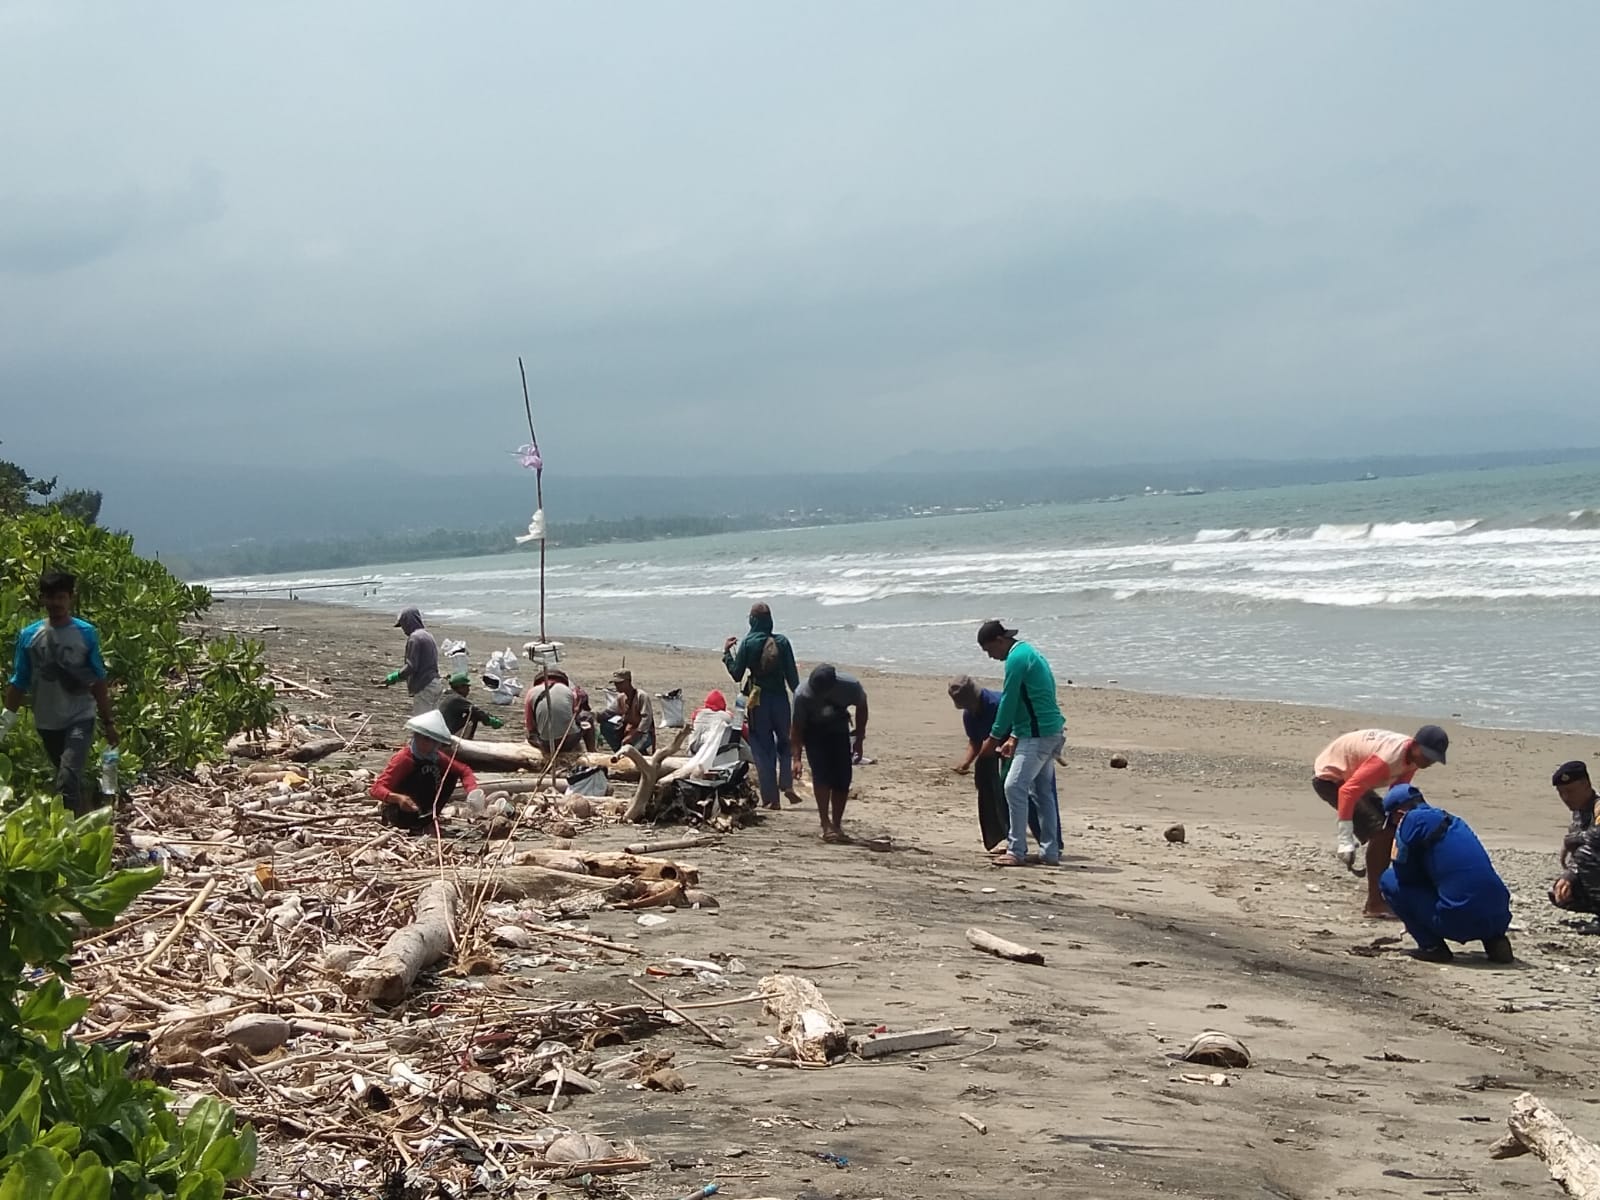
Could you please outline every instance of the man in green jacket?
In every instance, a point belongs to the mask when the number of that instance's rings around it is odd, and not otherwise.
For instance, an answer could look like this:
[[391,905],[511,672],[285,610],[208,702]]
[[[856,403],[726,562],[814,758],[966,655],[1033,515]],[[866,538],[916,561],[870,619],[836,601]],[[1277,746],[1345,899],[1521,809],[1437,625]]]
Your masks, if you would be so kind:
[[800,684],[793,650],[786,636],[776,633],[770,608],[765,602],[756,602],[749,611],[749,633],[741,640],[732,636],[725,641],[723,661],[733,680],[740,684],[746,698],[749,747],[756,766],[761,802],[765,808],[778,809],[780,790],[794,805],[802,802],[793,785],[790,745],[791,694]]
[[1058,864],[1061,852],[1058,812],[1055,803],[1055,760],[1064,745],[1064,718],[1058,705],[1054,675],[1045,657],[996,619],[982,624],[976,639],[989,658],[1005,662],[1003,689],[994,724],[979,754],[993,751],[1013,760],[1004,784],[1010,823],[1007,852],[994,860],[998,866],[1020,866],[1025,864],[1030,803],[1038,812],[1040,857],[1048,865]]

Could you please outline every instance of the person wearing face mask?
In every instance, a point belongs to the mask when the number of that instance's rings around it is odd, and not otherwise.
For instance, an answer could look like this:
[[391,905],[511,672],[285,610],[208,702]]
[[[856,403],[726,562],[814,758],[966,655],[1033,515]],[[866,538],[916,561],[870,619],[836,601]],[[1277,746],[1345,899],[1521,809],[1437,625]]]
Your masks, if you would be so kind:
[[436,709],[412,718],[405,726],[411,736],[407,744],[394,754],[372,785],[369,794],[380,803],[383,823],[414,833],[431,832],[437,825],[437,814],[451,798],[458,785],[466,789],[469,809],[475,799],[481,807],[483,795],[473,771],[454,757],[454,740],[442,714]]

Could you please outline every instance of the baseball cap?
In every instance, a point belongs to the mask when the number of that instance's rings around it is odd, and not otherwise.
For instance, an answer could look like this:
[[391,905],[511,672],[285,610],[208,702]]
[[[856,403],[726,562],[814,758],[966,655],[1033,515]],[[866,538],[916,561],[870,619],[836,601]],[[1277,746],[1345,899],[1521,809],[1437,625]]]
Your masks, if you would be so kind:
[[1445,730],[1438,725],[1423,725],[1415,734],[1413,740],[1427,758],[1434,763],[1445,764],[1449,738]]
[[1426,804],[1425,799],[1421,791],[1412,784],[1396,784],[1390,788],[1383,799],[1382,805],[1385,816],[1390,815],[1397,809],[1414,804]]
[[1563,764],[1554,773],[1552,779],[1552,785],[1557,786],[1580,780],[1587,780],[1589,776],[1587,764],[1581,760],[1574,760]]
[[950,697],[958,705],[965,699],[975,694],[977,689],[975,684],[971,677],[966,675],[959,675],[950,682],[947,690]]
[[1007,628],[1002,621],[992,619],[984,622],[980,627],[977,634],[977,643],[982,646],[1006,636],[1015,637],[1018,630]]
[[632,680],[631,671],[624,669],[620,669],[612,673],[610,682],[614,684],[631,684]]
[[464,684],[470,685],[471,681],[471,677],[469,673],[465,671],[461,671],[453,674],[449,677],[448,681],[451,686],[455,686]]

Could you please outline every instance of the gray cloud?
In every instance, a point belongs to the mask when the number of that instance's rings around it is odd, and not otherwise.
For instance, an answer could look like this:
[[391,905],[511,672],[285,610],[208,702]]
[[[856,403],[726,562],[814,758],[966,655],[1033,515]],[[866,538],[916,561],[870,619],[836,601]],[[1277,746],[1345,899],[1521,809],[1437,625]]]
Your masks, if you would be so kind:
[[590,6],[490,3],[459,11],[372,2],[325,7],[11,5],[0,41],[0,104],[27,117],[0,130],[0,374],[8,449],[50,467],[56,406],[67,405],[105,442],[132,456],[338,463],[357,456],[407,460],[428,444],[477,460],[520,439],[515,354],[526,353],[552,461],[688,471],[707,450],[746,465],[867,465],[908,449],[946,450],[982,428],[1058,449],[1062,458],[1333,454],[1600,441],[1595,328],[1600,241],[1588,214],[1600,171],[1588,151],[1597,89],[1588,61],[1600,10],[1560,4],[1529,15],[1486,3],[1367,6],[1142,3],[1099,9],[1046,2],[1005,4]]

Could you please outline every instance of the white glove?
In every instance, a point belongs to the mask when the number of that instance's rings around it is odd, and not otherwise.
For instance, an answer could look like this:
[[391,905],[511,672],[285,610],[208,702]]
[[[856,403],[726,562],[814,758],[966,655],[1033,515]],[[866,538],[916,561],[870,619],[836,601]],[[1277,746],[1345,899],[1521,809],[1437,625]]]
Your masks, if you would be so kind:
[[1353,821],[1338,821],[1336,825],[1337,831],[1337,856],[1347,868],[1354,869],[1358,850]]
[[478,788],[471,791],[466,798],[465,806],[469,815],[474,818],[480,817],[484,814],[486,805],[486,797],[482,788]]
[[8,709],[0,709],[0,744],[5,741],[12,727],[18,719],[18,712]]

